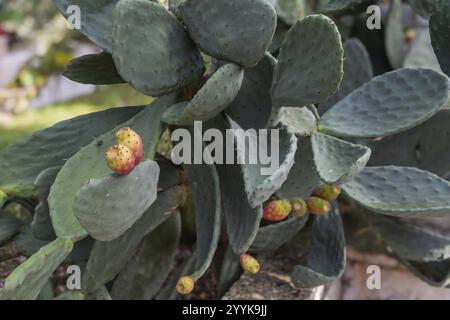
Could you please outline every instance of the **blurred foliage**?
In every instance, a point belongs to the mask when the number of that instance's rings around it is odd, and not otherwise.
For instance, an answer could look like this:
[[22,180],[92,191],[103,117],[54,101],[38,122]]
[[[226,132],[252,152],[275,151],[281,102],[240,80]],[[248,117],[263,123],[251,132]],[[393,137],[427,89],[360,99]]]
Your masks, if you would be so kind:
[[13,142],[19,140],[25,136],[37,130],[45,128],[59,122],[76,116],[106,109],[111,107],[141,105],[148,104],[152,99],[139,93],[127,85],[117,85],[115,86],[101,87],[92,95],[75,99],[69,102],[60,103],[37,110],[28,110],[12,117],[12,119],[5,124],[0,126],[0,149]]

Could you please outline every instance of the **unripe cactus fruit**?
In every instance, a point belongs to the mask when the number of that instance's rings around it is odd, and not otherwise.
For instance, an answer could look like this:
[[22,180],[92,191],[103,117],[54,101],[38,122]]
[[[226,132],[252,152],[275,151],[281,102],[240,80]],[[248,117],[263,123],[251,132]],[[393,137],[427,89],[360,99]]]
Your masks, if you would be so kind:
[[117,142],[119,145],[123,145],[129,148],[132,152],[134,156],[135,160],[135,165],[138,165],[141,161],[143,157],[143,143],[141,137],[134,131],[130,128],[126,127],[120,129],[116,132]]
[[310,212],[313,214],[318,215],[323,215],[328,213],[331,209],[331,204],[327,201],[321,198],[317,197],[311,197],[305,200],[307,204],[308,210]]
[[240,257],[240,263],[242,268],[247,272],[251,274],[257,274],[260,270],[260,265],[258,261],[255,258],[248,254],[241,254]]
[[135,167],[135,158],[133,154],[129,148],[123,145],[113,145],[107,152],[106,157],[106,161],[109,168],[118,174],[124,176],[128,175]]
[[336,184],[332,185],[324,184],[320,186],[313,190],[312,195],[316,197],[319,197],[327,201],[331,201],[335,200],[339,196],[341,192],[341,188],[340,185]]
[[276,222],[283,220],[288,216],[292,209],[290,202],[286,200],[273,200],[275,201],[270,201],[265,207],[264,209],[263,216],[264,219],[269,221]]
[[405,43],[410,44],[415,40],[417,36],[417,32],[413,29],[409,29],[404,33],[404,37]]
[[184,276],[180,278],[176,286],[176,288],[177,292],[183,295],[186,295],[191,293],[194,289],[195,285],[195,281],[192,277],[188,276]]
[[292,210],[290,214],[295,217],[300,217],[304,216],[307,212],[308,210],[307,205],[305,200],[298,198],[294,198],[296,199],[291,200],[291,204]]

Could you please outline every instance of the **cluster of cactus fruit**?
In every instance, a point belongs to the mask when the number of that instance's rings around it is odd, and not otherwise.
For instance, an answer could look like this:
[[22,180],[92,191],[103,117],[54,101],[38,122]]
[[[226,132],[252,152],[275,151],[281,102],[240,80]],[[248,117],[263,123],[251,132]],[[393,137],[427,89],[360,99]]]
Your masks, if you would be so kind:
[[[81,32],[104,52],[80,57],[68,64],[64,75],[75,82],[98,85],[127,83],[141,93],[156,98],[147,106],[115,108],[71,119],[41,131],[0,151],[0,260],[28,258],[0,282],[0,299],[54,298],[49,279],[58,267],[77,264],[82,270],[82,287],[64,292],[54,299],[167,299],[193,292],[197,281],[213,266],[218,269],[217,288],[222,295],[244,270],[253,275],[263,268],[252,255],[265,255],[294,243],[306,253],[292,272],[292,280],[297,287],[312,288],[339,279],[345,267],[345,240],[365,250],[380,250],[400,260],[420,278],[435,286],[450,286],[450,237],[422,227],[417,221],[450,215],[449,151],[448,141],[450,114],[447,109],[450,92],[450,4],[445,0],[390,2],[386,24],[379,31],[366,28],[366,7],[375,1],[349,0],[172,0],[167,6],[151,0],[52,0],[58,10],[69,18],[68,7],[76,4],[81,10]],[[230,128],[280,130],[280,166],[269,176],[261,175],[262,164],[185,164],[177,166],[161,155],[161,137],[177,128],[192,129],[195,120],[222,132]],[[191,258],[174,266],[178,248],[194,216],[196,243],[188,242],[192,249]],[[404,9],[416,11],[414,23],[400,19]],[[30,214],[25,218],[14,215],[11,209],[17,203]],[[413,24],[429,20],[429,28]]]

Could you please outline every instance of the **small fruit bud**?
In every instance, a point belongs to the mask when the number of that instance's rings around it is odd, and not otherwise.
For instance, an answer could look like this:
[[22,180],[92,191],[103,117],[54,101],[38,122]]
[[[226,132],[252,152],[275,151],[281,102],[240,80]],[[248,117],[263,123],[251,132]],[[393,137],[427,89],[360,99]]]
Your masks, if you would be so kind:
[[258,261],[253,257],[251,255],[245,254],[241,254],[240,257],[240,263],[242,268],[247,272],[251,274],[257,274],[260,270],[260,265]]
[[416,31],[413,29],[408,29],[404,34],[404,39],[405,43],[410,44],[416,39],[417,35]]
[[275,201],[271,201],[265,206],[263,214],[264,219],[269,220],[267,221],[277,222],[283,220],[288,216],[292,209],[290,202],[286,200],[273,200]]
[[109,168],[118,174],[124,176],[128,175],[135,167],[135,159],[133,154],[129,148],[125,146],[121,145],[115,145],[107,151],[106,160],[107,164]]
[[324,184],[315,189],[312,193],[313,196],[319,197],[327,201],[332,201],[336,199],[340,195],[341,191],[341,187],[337,184],[332,185]]
[[180,294],[185,295],[189,294],[194,290],[195,284],[195,280],[190,276],[184,276],[180,278],[176,286],[176,289]]
[[321,198],[317,197],[312,197],[305,200],[307,204],[308,209],[312,214],[321,215],[327,214],[331,209],[331,204],[327,201]]
[[141,161],[143,157],[143,143],[141,137],[134,131],[130,128],[127,127],[119,129],[116,133],[117,141],[118,144],[123,145],[129,148],[132,152],[135,158],[135,165],[138,165]]
[[301,217],[305,215],[307,213],[308,209],[305,200],[298,198],[294,198],[296,199],[291,200],[291,204],[292,210],[290,214],[295,217]]

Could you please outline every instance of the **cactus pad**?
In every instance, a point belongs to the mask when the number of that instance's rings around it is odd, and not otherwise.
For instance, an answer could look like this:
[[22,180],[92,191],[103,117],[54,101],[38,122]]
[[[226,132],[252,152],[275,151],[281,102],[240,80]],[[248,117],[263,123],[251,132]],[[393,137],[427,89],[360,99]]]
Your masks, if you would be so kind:
[[182,5],[180,9],[182,19],[187,27],[189,33],[198,46],[207,54],[219,59],[233,62],[248,67],[254,66],[262,59],[270,44],[275,31],[277,18],[275,10],[266,0],[239,0],[217,1],[212,2],[208,0],[187,0]]
[[346,255],[344,233],[343,227],[340,215],[335,204],[332,211],[328,215],[316,217],[313,226],[313,236],[308,258],[307,266],[297,265],[292,272],[292,279],[295,285],[301,288],[313,288],[333,281],[341,276],[344,271],[346,260]]
[[296,107],[323,102],[337,91],[343,76],[343,50],[340,35],[336,26],[332,20],[322,15],[311,15],[297,22],[289,31],[278,55],[278,63],[275,69],[271,92],[274,105]]
[[71,61],[66,67],[63,74],[66,78],[79,83],[97,85],[107,85],[124,83],[125,82],[118,73],[111,55],[105,52],[98,54],[91,54],[79,57]]
[[272,102],[270,92],[274,68],[277,62],[270,54],[266,53],[266,56],[254,67],[245,69],[244,79],[240,91],[230,106],[226,109],[226,113],[244,129],[255,128],[255,129],[264,128],[267,124],[271,115],[272,109]]
[[432,44],[437,57],[441,67],[444,73],[450,76],[450,60],[449,56],[450,48],[450,3],[446,0],[435,0],[434,3],[435,9],[431,16],[429,25]]
[[178,103],[166,110],[162,120],[170,124],[185,125],[192,125],[194,120],[203,121],[209,120],[215,117],[232,103],[241,88],[244,76],[244,72],[242,68],[234,64],[226,64],[216,71],[213,75],[197,93],[191,101]]
[[288,127],[298,136],[310,136],[316,131],[316,127],[317,121],[315,116],[308,108],[304,107],[300,108],[290,107],[284,107],[279,110],[277,117],[274,121],[274,125],[281,124]]
[[364,146],[353,144],[325,134],[315,133],[311,138],[315,164],[318,173],[323,181],[330,184],[339,183],[343,183],[350,180],[362,170],[363,170],[369,160],[371,154],[371,150]]
[[439,217],[448,215],[450,212],[450,183],[431,173],[414,168],[388,166],[384,167],[373,167],[364,169],[360,174],[351,181],[341,186],[346,195],[368,209],[382,214],[403,217]]
[[70,13],[67,9],[74,4],[80,8],[81,26],[80,32],[81,32],[85,35],[92,41],[103,49],[108,52],[112,52],[112,35],[111,33],[113,25],[113,13],[119,0],[101,0],[97,1],[85,0],[53,0],[53,3],[63,16],[68,17]]
[[308,219],[308,215],[301,217],[289,218],[281,222],[262,227],[260,228],[256,237],[252,245],[250,251],[258,252],[272,251],[276,250],[282,245],[287,242],[297,234],[305,225]]
[[155,161],[148,160],[135,167],[133,171],[128,175],[124,177],[119,177],[113,174],[100,179],[91,179],[79,190],[75,197],[74,208],[74,212],[82,227],[94,238],[101,241],[110,241],[120,236],[136,222],[157,198],[157,185],[159,177],[159,167]]
[[120,0],[115,11],[115,24],[113,32],[113,58],[119,74],[136,89],[145,94],[153,96],[160,96],[176,90],[189,84],[199,79],[203,72],[204,66],[199,52],[188,36],[182,25],[173,15],[160,5],[147,0]]
[[344,137],[351,137],[370,138],[391,135],[418,125],[427,120],[442,108],[450,97],[450,81],[447,76],[430,69],[410,69],[406,68],[394,71],[375,78],[354,91],[323,115],[319,123],[320,131],[334,135]]

